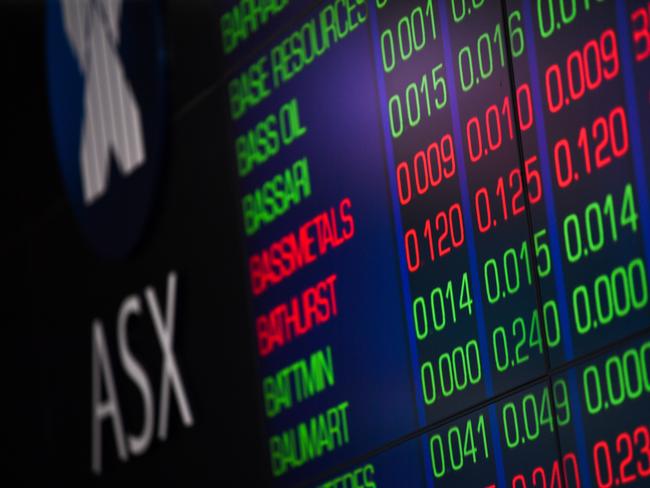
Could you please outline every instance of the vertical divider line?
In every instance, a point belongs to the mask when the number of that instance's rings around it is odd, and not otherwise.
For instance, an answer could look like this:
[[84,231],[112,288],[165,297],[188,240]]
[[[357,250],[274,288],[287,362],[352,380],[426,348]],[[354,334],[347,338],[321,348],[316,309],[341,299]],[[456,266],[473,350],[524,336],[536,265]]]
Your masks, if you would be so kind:
[[539,154],[540,165],[542,177],[542,186],[545,191],[544,201],[547,215],[550,247],[557,299],[561,322],[562,342],[565,358],[570,361],[574,356],[573,342],[569,322],[569,318],[561,251],[559,241],[555,206],[553,198],[553,186],[548,151],[548,146],[543,109],[535,44],[534,27],[532,20],[532,9],[530,4],[532,0],[523,0],[523,6],[522,10],[526,47],[528,54],[529,68],[531,80],[531,93],[533,101],[533,110],[535,117],[535,125]]
[[[561,475],[561,479],[567,480],[564,467],[562,446],[559,435],[559,426],[557,420],[557,412],[552,377],[549,373],[551,369],[550,351],[548,345],[548,336],[543,307],[543,298],[534,238],[535,228],[533,222],[532,210],[529,198],[529,190],[527,178],[521,177],[524,198],[525,213],[528,230],[528,241],[531,271],[535,293],[536,307],[540,329],[540,333],[543,338],[542,344],[545,372],[547,376],[547,386],[552,419],[553,433]],[[510,30],[509,13],[505,0],[500,0],[502,15],[502,22],[504,27],[507,64],[513,115],[520,173],[525,175],[525,158],[519,113],[520,109],[517,94],[517,89],[510,37]]]
[[[535,117],[535,125],[544,194],[544,201],[546,209],[552,263],[555,280],[556,299],[559,311],[565,360],[573,359],[574,351],[569,319],[561,251],[559,241],[551,175],[541,93],[531,4],[532,0],[523,0],[522,12],[524,27],[524,36],[527,47],[533,106]],[[591,488],[591,481],[587,467],[587,461],[584,429],[576,376],[571,370],[568,375],[569,381],[569,393],[580,466],[581,479],[585,488]],[[562,455],[561,443],[557,421],[552,380],[552,376],[548,374],[549,394],[558,449],[558,455]],[[539,320],[543,323],[543,311],[539,310],[541,303],[541,285],[535,264],[534,273],[536,280]],[[520,150],[520,158],[524,157],[520,127],[518,121],[518,105],[516,105],[515,115],[517,139]],[[547,375],[551,365],[549,350],[545,339],[544,349],[547,368]],[[526,211],[529,222],[529,232],[532,239],[532,216],[528,203],[526,203]],[[506,5],[502,3],[506,17],[504,20],[508,34],[505,38],[509,46],[509,28]],[[508,48],[509,67],[512,78],[511,84],[515,81],[510,49]],[[528,194],[527,184],[523,181],[524,191]],[[517,104],[516,91],[513,84],[515,92],[513,104]],[[564,471],[563,461],[559,459],[560,468]],[[536,256],[531,256],[532,262],[536,262]],[[546,340],[546,327],[543,334]]]

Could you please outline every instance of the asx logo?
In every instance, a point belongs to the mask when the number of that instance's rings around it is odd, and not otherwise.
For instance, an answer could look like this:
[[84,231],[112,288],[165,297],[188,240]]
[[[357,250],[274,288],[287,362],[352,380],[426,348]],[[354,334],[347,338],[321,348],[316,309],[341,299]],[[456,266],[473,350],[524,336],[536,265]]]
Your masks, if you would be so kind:
[[[166,293],[160,293],[153,285],[147,286],[141,294],[131,294],[122,301],[116,314],[115,333],[107,335],[103,320],[98,318],[93,321],[91,345],[92,365],[92,443],[91,466],[94,473],[101,476],[103,469],[104,434],[111,436],[118,458],[125,463],[131,457],[145,454],[151,446],[154,436],[154,422],[158,418],[157,437],[161,442],[167,440],[170,414],[176,405],[183,427],[190,427],[195,424],[190,401],[174,350],[174,340],[176,325],[177,293],[178,274],[172,270],[167,275]],[[160,352],[160,380],[156,391],[151,379],[155,372],[146,368],[145,363],[137,354],[138,339],[133,340],[130,334],[148,322],[152,325],[153,330],[150,334],[156,337]],[[142,411],[140,427],[133,430],[133,422],[126,422],[122,414],[123,407]],[[125,394],[125,384],[117,381],[116,372],[122,373],[139,392],[140,402]],[[118,351],[118,363],[111,359],[110,350]]]
[[151,206],[159,171],[164,133],[165,96],[161,21],[157,3],[150,1],[96,0],[51,0],[48,4],[46,41],[48,82],[52,125],[59,164],[68,195],[76,213],[84,235],[98,254],[108,257],[123,257],[132,250],[141,237]]

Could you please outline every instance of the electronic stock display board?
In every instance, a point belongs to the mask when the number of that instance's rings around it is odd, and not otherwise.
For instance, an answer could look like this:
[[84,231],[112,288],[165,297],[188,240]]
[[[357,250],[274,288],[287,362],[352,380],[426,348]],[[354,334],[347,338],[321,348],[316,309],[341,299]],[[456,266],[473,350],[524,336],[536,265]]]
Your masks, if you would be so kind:
[[256,347],[259,396],[271,482],[277,486],[369,487],[394,486],[605,487],[650,485],[650,317],[647,262],[650,255],[650,4],[645,0],[345,0],[314,2],[241,0],[219,8],[219,33],[227,72],[221,90],[229,110],[228,161],[239,200],[249,299],[249,326]]

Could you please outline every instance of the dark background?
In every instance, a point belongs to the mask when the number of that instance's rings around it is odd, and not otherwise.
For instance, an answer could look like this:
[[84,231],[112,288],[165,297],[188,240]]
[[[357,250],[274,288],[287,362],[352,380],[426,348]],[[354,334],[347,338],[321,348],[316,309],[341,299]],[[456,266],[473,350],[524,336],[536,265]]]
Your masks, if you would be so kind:
[[[242,486],[260,486],[267,460],[263,455],[252,337],[249,333],[237,201],[231,182],[224,122],[226,108],[220,100],[219,74],[223,73],[214,2],[204,0],[162,2],[166,40],[169,97],[167,133],[162,172],[151,216],[139,247],[124,261],[108,261],[97,257],[83,239],[59,176],[49,121],[44,50],[44,2],[21,0],[0,3],[0,57],[3,66],[1,91],[5,128],[2,132],[2,171],[0,195],[0,253],[3,287],[0,359],[2,394],[0,457],[4,480],[15,486],[69,486],[74,482],[97,485],[149,483],[161,486],[196,486],[234,479]],[[122,299],[152,285],[163,304],[168,272],[175,269],[179,274],[174,349],[194,415],[194,427],[184,428],[172,394],[167,441],[154,440],[144,455],[119,464],[112,441],[104,442],[104,474],[100,480],[90,473],[91,355],[91,321],[99,317],[105,328],[126,429],[140,430],[140,395],[121,369],[116,351],[115,320]],[[132,348],[146,366],[153,389],[157,427],[160,350],[151,322],[146,318],[129,326]]]
[[[215,0],[161,0],[166,50],[167,114],[161,175],[156,185],[154,203],[142,240],[128,259],[113,261],[99,258],[84,239],[60,177],[51,132],[47,94],[44,9],[46,0],[0,0],[0,96],[6,129],[1,131],[0,214],[0,254],[3,283],[0,347],[0,467],[7,486],[70,486],[77,481],[83,486],[153,485],[162,486],[264,486],[269,472],[262,421],[255,345],[250,324],[240,216],[228,108],[224,98],[226,80],[284,35],[281,26],[297,25],[320,1],[296,1],[249,40],[224,59],[218,32],[219,12],[231,2]],[[123,299],[152,285],[163,305],[168,275],[173,269],[179,276],[174,348],[196,423],[190,429],[183,426],[172,394],[167,441],[154,440],[146,453],[125,463],[118,462],[108,423],[104,422],[103,473],[101,479],[91,475],[91,322],[101,319],[107,338],[126,430],[139,431],[141,420],[139,392],[123,372],[117,357],[115,330],[117,312]],[[402,439],[380,447],[381,453],[367,457],[382,466],[381,480],[405,484],[422,475],[420,438]],[[146,368],[154,391],[155,429],[157,425],[161,353],[146,310],[143,318],[129,323],[130,345]],[[510,475],[527,463],[552,462],[555,452],[548,448],[505,459]],[[647,409],[640,403],[624,414],[611,409],[610,415],[636,422]],[[620,423],[598,421],[588,435],[600,435],[602,426],[619,429]],[[343,55],[319,62],[324,67],[346,62]],[[561,438],[563,447],[574,450],[572,437]],[[483,476],[482,472],[465,470],[459,477]],[[425,438],[435,427],[428,426],[418,432]],[[351,54],[352,46],[338,47]],[[279,234],[286,223],[274,226]],[[308,116],[308,103],[300,106]],[[408,377],[394,371],[394,378]],[[401,399],[391,391],[395,404]]]

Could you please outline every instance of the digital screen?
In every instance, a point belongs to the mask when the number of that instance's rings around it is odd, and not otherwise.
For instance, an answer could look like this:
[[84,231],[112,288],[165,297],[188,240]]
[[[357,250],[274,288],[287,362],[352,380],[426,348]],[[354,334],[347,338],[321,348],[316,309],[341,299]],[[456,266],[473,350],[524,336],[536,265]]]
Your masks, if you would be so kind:
[[240,209],[240,229],[248,291],[248,326],[257,358],[257,385],[269,479],[274,486],[369,487],[395,486],[560,487],[650,486],[650,317],[647,261],[650,254],[650,215],[648,165],[650,158],[650,3],[645,0],[361,0],[241,2],[218,6],[219,37],[227,71],[220,90],[229,114],[228,157],[215,163],[229,166]]

